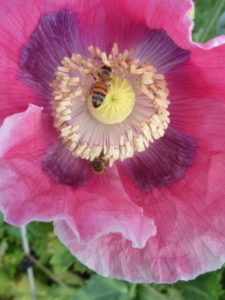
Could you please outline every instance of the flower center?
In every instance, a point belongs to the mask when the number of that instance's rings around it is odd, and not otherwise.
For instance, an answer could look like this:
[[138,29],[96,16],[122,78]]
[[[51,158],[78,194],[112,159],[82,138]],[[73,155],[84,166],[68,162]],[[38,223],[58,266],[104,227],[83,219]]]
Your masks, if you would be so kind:
[[51,85],[53,90],[52,111],[55,126],[62,140],[75,157],[80,157],[91,162],[93,170],[102,170],[107,166],[111,166],[117,160],[123,160],[133,156],[135,151],[142,152],[152,143],[164,135],[169,123],[169,113],[167,109],[169,104],[167,85],[163,75],[157,73],[156,69],[148,62],[139,63],[138,59],[132,58],[132,50],[119,53],[117,44],[113,44],[112,52],[108,55],[97,47],[89,46],[90,58],[84,58],[78,54],[73,54],[70,58],[65,56],[55,74],[56,78]]
[[133,109],[135,101],[135,94],[129,81],[125,78],[114,76],[110,81],[110,85],[107,90],[105,90],[104,98],[101,105],[100,104],[98,108],[93,106],[93,99],[98,99],[98,86],[92,89],[96,89],[96,92],[93,91],[91,95],[88,98],[88,108],[91,115],[97,120],[105,124],[118,124],[123,122],[131,113]]

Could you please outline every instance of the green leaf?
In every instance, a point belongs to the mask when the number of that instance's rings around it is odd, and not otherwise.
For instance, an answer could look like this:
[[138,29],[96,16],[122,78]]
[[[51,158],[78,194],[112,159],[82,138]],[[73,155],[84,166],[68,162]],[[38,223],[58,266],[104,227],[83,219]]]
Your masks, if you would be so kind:
[[13,294],[13,283],[9,275],[5,272],[4,271],[0,265],[0,298],[3,297],[4,297],[4,299],[11,297]]
[[130,300],[129,297],[129,284],[123,281],[121,281],[114,279],[105,278],[101,276],[95,275],[87,282],[83,289],[79,289],[75,295],[69,300]]
[[216,271],[214,272],[207,273],[205,274],[200,276],[194,280],[187,282],[178,282],[175,286],[181,291],[185,298],[185,300],[219,300],[219,298],[222,293],[222,286],[220,282],[221,282],[222,272],[220,271]]
[[176,288],[172,286],[168,286],[168,295],[169,299],[174,300],[186,300],[182,294],[182,292],[177,289]]
[[195,32],[193,36],[194,40],[201,41],[199,42],[204,42],[212,38],[216,35],[216,26],[219,16],[223,10],[225,5],[225,0],[216,0],[218,1],[212,0],[195,0],[196,9],[195,20],[196,24],[195,28]]
[[225,10],[221,15],[217,23],[217,34],[220,35],[224,35],[225,33]]
[[212,28],[215,30],[218,18],[225,5],[225,0],[217,0],[215,4],[215,6],[212,13],[210,17],[207,21],[207,26],[204,26],[204,28],[202,34],[200,38],[200,41],[203,42],[207,41],[209,39],[209,35]]
[[[166,296],[162,294],[156,289],[153,286],[145,284],[139,284],[137,290],[137,299],[140,300],[166,300],[171,299]],[[172,299],[175,300],[177,299]]]
[[80,262],[74,257],[73,270],[75,272],[81,274],[85,274],[89,276],[89,275],[94,274],[96,274],[93,271],[89,269],[84,265]]
[[9,248],[9,246],[1,260],[1,264],[4,265],[0,268],[3,270],[4,270],[5,274],[9,275],[12,279],[18,272],[18,270],[20,266],[20,264],[24,255],[21,249],[16,247],[13,247]]
[[31,298],[31,295],[29,287],[28,282],[26,275],[24,275],[20,277],[14,284],[13,291],[14,296],[15,294],[15,300],[27,300]]
[[43,223],[33,222],[27,226],[28,232],[28,236],[31,246],[32,249],[37,255],[41,257],[41,261],[46,263],[49,259],[50,255],[54,252],[54,248],[52,245],[56,239],[53,233],[52,225],[48,223]]
[[5,223],[4,222],[4,227],[5,233],[8,237],[9,241],[13,242],[15,245],[15,241],[17,244],[21,244],[21,238],[20,229],[17,227],[12,226]]
[[62,244],[61,243],[57,243],[55,249],[55,250],[51,259],[50,262],[53,266],[53,270],[57,273],[59,273],[66,272],[67,268],[68,268],[73,264],[74,260],[74,256],[72,256],[68,249]]
[[61,279],[67,284],[72,284],[77,286],[81,286],[84,284],[84,280],[77,274],[75,273],[81,273],[81,274],[85,273],[88,269],[77,261],[75,258],[64,245],[57,240],[56,240],[54,244],[55,249],[52,256],[50,260],[50,264],[51,264],[53,272],[57,274],[57,276]]
[[75,289],[68,290],[63,288],[56,285],[53,285],[49,288],[48,293],[48,294],[43,297],[39,297],[40,300],[70,300],[73,295],[75,295],[76,291]]
[[0,243],[0,263],[3,258],[5,254],[8,247],[8,244],[6,239],[3,239]]
[[3,215],[0,211],[0,239],[2,239],[4,235],[3,222]]

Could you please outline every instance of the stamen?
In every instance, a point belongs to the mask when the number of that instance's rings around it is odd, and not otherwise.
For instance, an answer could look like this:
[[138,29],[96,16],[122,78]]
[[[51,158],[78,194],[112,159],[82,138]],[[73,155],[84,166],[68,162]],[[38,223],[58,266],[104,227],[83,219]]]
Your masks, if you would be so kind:
[[164,76],[161,74],[157,74],[157,70],[149,63],[140,63],[139,59],[132,57],[132,50],[126,50],[119,54],[119,45],[114,43],[111,53],[107,54],[96,47],[92,46],[88,47],[91,57],[86,59],[79,54],[72,54],[71,58],[65,56],[55,73],[56,78],[51,84],[53,96],[52,105],[52,112],[55,127],[58,131],[63,142],[75,157],[80,157],[91,162],[98,158],[105,160],[104,166],[112,166],[116,160],[123,160],[133,156],[136,151],[142,152],[152,143],[164,135],[170,121],[168,109],[169,103],[167,98],[169,94]]

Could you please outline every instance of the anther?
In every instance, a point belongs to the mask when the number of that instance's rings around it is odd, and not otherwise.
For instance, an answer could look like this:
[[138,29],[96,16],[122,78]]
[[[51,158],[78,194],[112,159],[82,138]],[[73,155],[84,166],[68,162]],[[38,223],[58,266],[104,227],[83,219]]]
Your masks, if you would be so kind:
[[[158,74],[156,68],[149,63],[140,63],[137,58],[130,58],[134,51],[125,49],[122,53],[119,53],[119,46],[115,42],[109,55],[98,47],[90,46],[88,47],[91,57],[87,59],[83,58],[80,54],[74,54],[70,57],[64,57],[57,69],[55,73],[55,79],[50,85],[53,91],[52,110],[55,128],[57,129],[62,140],[74,157],[80,157],[91,162],[100,157],[100,161],[104,162],[104,166],[112,166],[117,159],[123,160],[133,156],[136,151],[141,152],[145,150],[150,144],[164,135],[169,123],[169,113],[167,109],[169,104],[168,95],[168,91],[164,75]],[[95,129],[102,128],[90,138],[90,133],[85,134],[86,125],[80,128],[80,118],[75,118],[85,109],[90,113],[87,116],[99,124],[103,124],[99,128],[97,124]],[[119,125],[120,134],[113,130]],[[97,102],[101,105],[94,106]]]

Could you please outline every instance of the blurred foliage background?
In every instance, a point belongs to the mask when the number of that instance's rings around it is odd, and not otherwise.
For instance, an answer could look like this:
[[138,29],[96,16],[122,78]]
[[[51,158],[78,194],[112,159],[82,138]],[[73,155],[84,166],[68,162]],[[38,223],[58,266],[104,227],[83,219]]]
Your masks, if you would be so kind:
[[[35,222],[27,226],[32,256],[28,258],[24,256],[21,239],[20,229],[16,228],[4,223],[2,214],[0,217],[0,300],[30,300],[31,296],[28,283],[26,269],[32,265],[34,269],[37,300],[137,300],[225,300],[225,267],[217,271],[208,273],[200,276],[194,280],[187,282],[180,281],[173,285],[139,284],[131,284],[124,281],[106,278],[98,275],[84,266],[75,259],[69,252],[57,239],[53,232],[52,224]],[[225,0],[195,0],[196,5],[195,12],[191,14],[195,21],[195,27],[193,35],[193,39],[197,41],[204,42],[219,34],[225,34]]]

